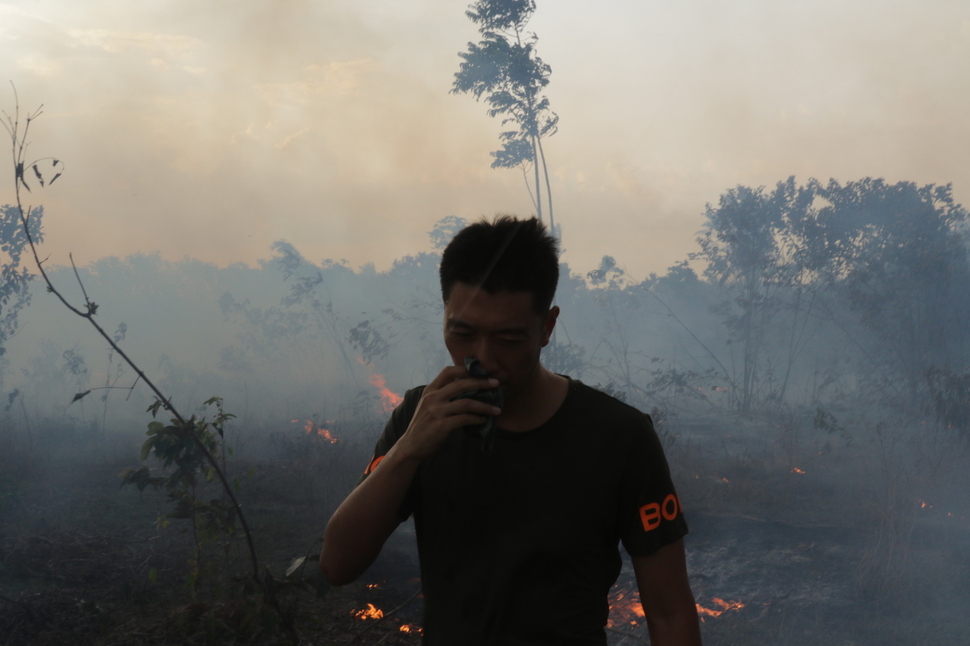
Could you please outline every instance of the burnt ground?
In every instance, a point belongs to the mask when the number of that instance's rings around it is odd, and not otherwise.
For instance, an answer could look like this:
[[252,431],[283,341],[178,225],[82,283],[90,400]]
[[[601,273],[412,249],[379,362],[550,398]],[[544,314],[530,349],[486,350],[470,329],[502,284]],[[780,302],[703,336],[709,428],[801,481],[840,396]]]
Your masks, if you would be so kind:
[[[705,645],[776,644],[841,646],[939,644],[970,644],[970,526],[965,465],[970,458],[960,441],[921,438],[916,449],[902,428],[891,441],[860,428],[853,437],[824,435],[802,424],[726,420],[667,423],[661,430],[692,531],[686,542],[693,589],[702,612]],[[274,623],[275,613],[248,604],[234,592],[246,577],[246,557],[238,538],[228,554],[208,554],[222,575],[210,579],[222,589],[203,588],[193,597],[185,579],[192,552],[191,534],[176,521],[164,529],[154,521],[169,509],[163,493],[119,487],[118,472],[134,463],[135,450],[74,438],[28,454],[9,443],[0,457],[0,644],[184,644],[293,643],[295,633],[302,644],[420,644],[421,596],[413,543],[406,526],[394,536],[379,560],[357,584],[331,589],[321,598],[311,589],[287,589],[280,594],[282,610],[294,622],[291,632]],[[279,576],[296,556],[317,554],[324,521],[351,485],[369,450],[368,442],[330,444],[316,438],[277,433],[244,446],[230,468],[243,477],[240,494],[263,562]],[[612,646],[649,643],[643,619],[634,612],[636,595],[630,570],[625,568],[614,590],[609,638]],[[356,617],[371,604],[385,614],[380,620]]]

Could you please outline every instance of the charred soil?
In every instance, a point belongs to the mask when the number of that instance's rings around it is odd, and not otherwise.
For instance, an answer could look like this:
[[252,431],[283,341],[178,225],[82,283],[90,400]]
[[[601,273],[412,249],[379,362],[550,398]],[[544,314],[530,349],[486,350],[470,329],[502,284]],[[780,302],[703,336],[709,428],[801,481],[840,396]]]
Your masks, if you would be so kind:
[[[963,615],[970,602],[970,523],[966,506],[955,466],[968,460],[965,450],[953,448],[944,462],[922,467],[911,450],[898,451],[890,465],[859,435],[854,443],[817,434],[810,429],[745,420],[672,424],[661,429],[692,532],[687,539],[688,561],[706,645],[773,644],[844,646],[970,643],[970,629]],[[294,589],[281,594],[281,606],[294,625],[286,631],[235,591],[247,573],[241,544],[208,558],[219,565],[217,576],[194,592],[185,584],[193,538],[177,521],[160,528],[155,521],[169,509],[164,493],[119,488],[118,473],[134,459],[109,457],[103,445],[91,445],[84,456],[26,455],[0,462],[0,644],[181,644],[288,643],[317,644],[420,644],[420,582],[412,535],[406,525],[393,537],[377,563],[356,583],[317,596],[311,589]],[[242,476],[240,498],[254,532],[264,565],[281,576],[295,557],[308,556],[307,581],[318,575],[313,560],[326,519],[352,485],[370,450],[368,441],[342,446],[317,438],[275,436],[250,442],[257,450],[229,465]],[[608,635],[612,646],[649,643],[645,623],[639,613],[632,573],[626,566],[611,596],[612,612]]]

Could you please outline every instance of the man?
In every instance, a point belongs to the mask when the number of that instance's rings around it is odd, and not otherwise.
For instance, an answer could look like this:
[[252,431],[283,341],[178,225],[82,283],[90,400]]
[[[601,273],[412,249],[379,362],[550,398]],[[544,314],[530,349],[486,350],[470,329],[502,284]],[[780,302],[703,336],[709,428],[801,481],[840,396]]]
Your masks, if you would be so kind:
[[[444,342],[455,365],[444,368],[427,386],[409,391],[390,419],[364,476],[327,524],[320,564],[325,577],[336,586],[354,581],[376,558],[386,540],[401,521],[414,513],[425,603],[424,645],[606,645],[607,595],[620,571],[619,541],[631,555],[653,646],[693,646],[701,644],[696,610],[687,577],[682,538],[687,531],[659,442],[648,416],[577,381],[548,371],[540,362],[540,349],[547,345],[560,312],[552,303],[558,279],[557,245],[537,219],[519,220],[507,216],[471,225],[458,234],[443,253],[440,272],[444,311]],[[502,407],[475,398],[474,393],[501,388]],[[467,358],[475,358],[490,376],[476,379],[464,366]],[[492,438],[477,431],[494,417]]]

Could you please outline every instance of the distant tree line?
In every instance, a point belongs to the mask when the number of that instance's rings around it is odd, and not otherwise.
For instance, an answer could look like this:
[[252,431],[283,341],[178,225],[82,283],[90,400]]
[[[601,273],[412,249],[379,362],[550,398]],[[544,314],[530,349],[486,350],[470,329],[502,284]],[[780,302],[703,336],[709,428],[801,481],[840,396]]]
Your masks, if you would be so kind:
[[770,400],[785,401],[796,364],[811,360],[819,369],[820,338],[838,351],[834,358],[853,361],[856,383],[917,405],[938,397],[948,375],[966,372],[970,355],[970,276],[964,208],[953,202],[951,186],[919,185],[909,182],[890,183],[870,178],[844,184],[812,180],[801,186],[789,177],[773,189],[738,187],[723,194],[717,206],[708,205],[699,250],[689,257],[704,264],[704,276],[720,293],[716,311],[735,350],[736,369],[730,375],[737,407],[744,412]]
[[[848,409],[868,405],[935,414],[943,424],[966,432],[970,423],[970,272],[965,209],[953,201],[951,187],[867,179],[846,183],[786,180],[771,188],[735,187],[706,209],[697,249],[662,274],[635,281],[614,257],[605,256],[598,267],[581,273],[564,264],[557,302],[563,310],[557,337],[544,356],[551,368],[595,384],[640,407],[697,413],[736,410],[746,414],[773,407]],[[396,393],[426,381],[448,360],[441,343],[437,266],[440,250],[465,221],[450,215],[430,232],[432,250],[397,259],[386,272],[332,261],[312,262],[287,242],[276,243],[273,258],[255,269],[238,265],[221,269],[196,261],[170,263],[151,256],[101,260],[79,271],[89,289],[113,293],[117,310],[100,312],[128,323],[128,343],[139,356],[155,357],[167,388],[184,396],[217,390],[262,420],[318,413],[326,417],[380,413],[372,377],[379,372]],[[105,380],[110,357],[99,359],[83,347],[57,345],[70,336],[51,332],[41,350],[21,351],[3,398],[15,389],[35,402],[65,388],[63,408],[70,411],[68,390],[89,387],[77,380]],[[0,314],[30,322],[31,309],[0,300]],[[68,361],[86,361],[87,373],[75,372],[59,387],[52,375],[69,371]],[[35,342],[48,320],[35,320],[27,335]],[[186,312],[194,324],[184,327]]]

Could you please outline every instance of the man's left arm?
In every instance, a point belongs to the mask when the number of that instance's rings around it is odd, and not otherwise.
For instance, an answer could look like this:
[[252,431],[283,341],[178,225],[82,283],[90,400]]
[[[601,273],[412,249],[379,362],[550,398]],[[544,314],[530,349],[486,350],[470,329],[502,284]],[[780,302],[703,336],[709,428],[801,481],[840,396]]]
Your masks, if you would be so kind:
[[648,626],[652,646],[701,646],[701,639],[696,605],[688,579],[683,539],[678,539],[648,556],[632,558],[641,601]]

